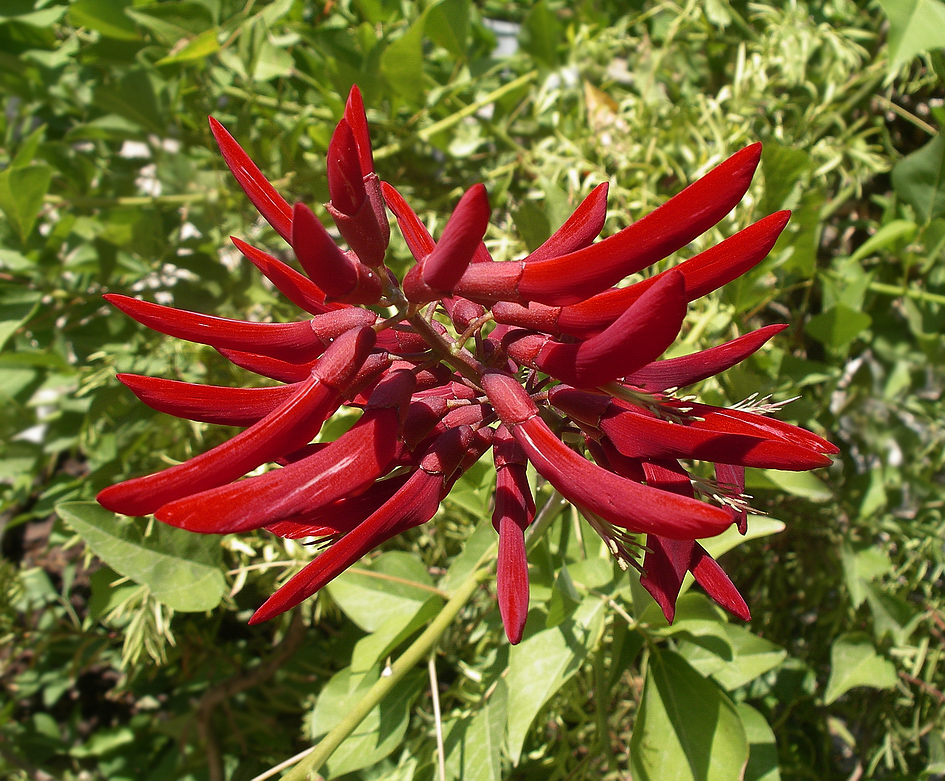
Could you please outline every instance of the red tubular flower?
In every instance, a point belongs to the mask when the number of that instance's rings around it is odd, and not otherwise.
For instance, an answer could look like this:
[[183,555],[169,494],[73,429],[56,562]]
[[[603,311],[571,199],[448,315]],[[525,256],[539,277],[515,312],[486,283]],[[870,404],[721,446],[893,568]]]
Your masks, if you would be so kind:
[[[687,571],[720,604],[744,619],[749,609],[735,587],[697,540],[720,533],[732,523],[746,531],[745,469],[751,467],[804,470],[827,465],[838,449],[817,435],[766,416],[778,405],[746,404],[730,409],[678,399],[673,390],[714,376],[748,357],[786,326],[773,324],[692,355],[659,361],[683,325],[688,303],[720,287],[761,262],[787,223],[787,211],[768,216],[700,254],[635,283],[621,287],[621,280],[680,249],[724,217],[744,195],[759,160],[760,144],[741,150],[651,213],[609,238],[594,242],[607,216],[607,184],[598,185],[545,243],[522,260],[494,262],[483,242],[491,212],[484,186],[475,184],[463,196],[436,242],[399,192],[376,176],[363,100],[354,88],[328,148],[329,211],[350,250],[342,250],[307,205],[289,206],[227,132],[213,119],[210,125],[228,166],[249,198],[293,250],[302,271],[234,237],[238,250],[310,318],[291,323],[259,323],[225,319],[109,294],[108,301],[146,326],[168,335],[207,344],[237,365],[282,384],[259,388],[225,388],[126,374],[118,376],[141,400],[158,411],[197,421],[247,427],[229,441],[176,466],[104,489],[97,497],[104,507],[129,515],[154,513],[158,520],[192,531],[221,534],[262,529],[289,538],[315,537],[324,549],[254,614],[252,623],[268,619],[304,601],[368,551],[406,529],[429,521],[457,479],[491,446],[497,475],[493,523],[498,533],[497,598],[509,642],[520,642],[528,613],[529,593],[525,533],[536,513],[526,473],[528,465],[580,509],[619,559],[643,571],[641,580],[670,620]],[[416,263],[400,282],[383,263],[389,238],[386,209],[391,209]],[[364,409],[359,421],[333,442],[312,442],[324,421],[342,405]],[[687,464],[694,459],[714,463],[715,481],[692,477]],[[268,463],[269,470],[246,478],[246,473]]]
[[498,605],[507,636],[511,643],[516,644],[521,640],[527,616],[529,599],[529,583],[524,533],[534,517],[535,506],[526,475],[527,455],[505,425],[499,425],[494,436],[494,459],[497,477],[494,509],[492,523],[499,535],[499,544],[496,579]]

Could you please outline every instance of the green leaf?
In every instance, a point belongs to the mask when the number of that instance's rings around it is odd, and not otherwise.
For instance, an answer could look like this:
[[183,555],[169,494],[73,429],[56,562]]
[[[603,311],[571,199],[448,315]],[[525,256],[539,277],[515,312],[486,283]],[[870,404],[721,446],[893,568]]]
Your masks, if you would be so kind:
[[423,59],[422,44],[425,22],[422,15],[407,30],[401,37],[391,43],[381,55],[381,72],[394,91],[414,104],[423,104]]
[[172,46],[182,40],[203,34],[214,26],[213,15],[208,7],[204,3],[183,1],[172,3],[156,3],[127,9],[126,13],[143,27],[151,32],[167,45]]
[[56,6],[49,8],[33,10],[39,3],[35,3],[30,0],[6,0],[3,4],[3,11],[0,15],[0,24],[16,22],[38,28],[47,28],[58,22],[68,9],[64,6]]
[[762,153],[761,166],[765,184],[762,210],[767,214],[786,208],[795,208],[799,201],[801,184],[806,180],[811,166],[811,158],[809,153],[803,149],[784,146],[774,141],[766,141]]
[[939,217],[945,216],[945,136],[940,132],[924,146],[898,162],[894,167],[892,173],[892,180],[895,191],[902,199],[913,207],[920,220],[926,224]]
[[438,585],[439,590],[450,594],[469,577],[474,571],[481,558],[489,548],[497,542],[497,534],[492,525],[490,517],[484,516],[473,532],[465,541],[462,551],[451,563],[449,569]]
[[727,659],[712,653],[711,646],[684,641],[680,646],[680,652],[695,669],[705,675],[710,675],[726,690],[733,691],[781,664],[787,656],[786,651],[780,647],[740,626],[726,624],[724,628],[733,654]]
[[169,64],[201,60],[219,50],[220,46],[217,36],[218,32],[216,27],[203,32],[187,43],[184,47],[172,54],[158,60],[155,64],[159,66]]
[[381,662],[401,643],[435,617],[445,602],[441,597],[433,595],[420,605],[415,614],[406,620],[400,615],[393,615],[375,631],[358,641],[352,654],[351,667],[353,674],[363,673],[373,668]]
[[550,601],[548,605],[548,613],[545,624],[547,629],[561,624],[566,618],[570,617],[581,603],[581,598],[574,586],[566,566],[562,565],[554,584]]
[[749,742],[749,760],[745,772],[743,781],[780,781],[778,753],[775,736],[772,729],[763,716],[756,709],[745,703],[740,703],[735,707],[741,719]]
[[164,137],[167,132],[167,119],[160,109],[157,96],[149,74],[140,68],[127,73],[115,86],[100,86],[94,93],[94,103],[101,108],[126,119],[148,132]]
[[749,756],[748,738],[735,706],[716,684],[698,673],[676,653],[654,649],[650,654],[643,695],[630,743],[630,767],[634,781],[728,781],[741,778]]
[[518,763],[529,728],[543,706],[580,668],[591,649],[596,646],[603,626],[605,604],[599,597],[589,596],[583,602],[572,618],[553,628],[538,632],[511,649],[507,682],[509,690],[508,711],[508,750],[514,764]]
[[791,494],[816,502],[826,501],[833,498],[833,491],[824,481],[811,472],[791,472],[776,470],[761,470],[760,475],[776,487]]
[[748,526],[746,534],[742,535],[734,526],[729,527],[726,531],[721,534],[709,539],[700,540],[700,543],[713,558],[717,558],[741,544],[750,540],[766,537],[783,532],[786,526],[783,522],[770,517],[751,514],[748,517]]
[[17,147],[16,153],[14,157],[10,162],[9,167],[13,168],[29,166],[33,161],[37,153],[40,144],[44,139],[47,125],[44,124],[39,126],[20,141]]
[[902,219],[896,219],[884,224],[850,256],[851,260],[858,261],[868,257],[880,250],[900,242],[907,243],[911,241],[919,228],[914,221]]
[[499,781],[503,780],[501,759],[505,738],[505,726],[507,718],[507,686],[500,678],[491,695],[477,706],[475,716],[471,720],[461,718],[450,732],[444,746],[446,774],[448,778],[464,781]]
[[864,633],[848,633],[840,636],[834,641],[831,651],[831,670],[824,696],[824,705],[830,705],[850,689],[860,686],[865,686],[877,689],[889,689],[895,687],[898,680],[893,663],[878,654],[870,637]]
[[887,84],[892,79],[903,65],[909,62],[921,52],[945,47],[945,4],[937,0],[880,0],[881,6],[889,18],[890,26],[888,36],[888,43],[890,51],[890,64]]
[[398,616],[406,623],[414,616],[431,595],[437,593],[432,584],[432,580],[423,563],[414,555],[398,551],[384,553],[367,568],[351,568],[333,580],[327,587],[331,596],[348,616],[360,627],[367,632],[375,632],[393,616]]
[[131,18],[125,13],[125,9],[133,4],[128,0],[77,0],[69,8],[70,22],[77,27],[86,27],[96,31],[109,38],[121,40],[136,40],[140,37],[137,29]]
[[849,544],[844,544],[841,549],[841,561],[844,573],[844,577],[854,608],[859,607],[866,598],[865,585],[872,580],[892,572],[892,564],[887,553],[877,545],[861,548],[855,548]]
[[40,293],[19,285],[0,285],[0,350],[10,338],[32,315],[40,301]]
[[873,618],[873,631],[877,642],[882,642],[888,633],[897,647],[905,646],[910,636],[923,618],[923,614],[901,598],[885,591],[876,583],[867,583],[864,588]]
[[558,50],[561,38],[560,26],[554,12],[542,0],[533,6],[523,24],[519,35],[521,48],[547,66],[554,67],[558,60]]
[[49,166],[43,164],[9,167],[0,173],[0,207],[24,244],[32,231],[51,182],[52,170]]
[[864,312],[854,310],[842,303],[838,303],[825,311],[811,318],[805,326],[805,331],[816,340],[830,347],[838,349],[851,342],[872,324],[872,318]]
[[[419,671],[405,676],[367,716],[330,757],[325,777],[330,778],[364,768],[379,762],[400,746],[406,732],[409,720],[409,705],[420,691],[427,678]],[[330,731],[366,693],[381,675],[377,669],[370,675],[353,679],[350,668],[345,668],[334,675],[322,689],[311,716],[310,737],[314,740]],[[358,685],[352,685],[355,679]]]
[[73,528],[93,551],[115,571],[149,588],[156,599],[177,611],[192,612],[211,610],[219,604],[225,589],[225,580],[220,567],[222,559],[218,541],[214,538],[191,533],[159,523],[155,524],[151,535],[143,537],[141,522],[115,515],[93,502],[66,502],[55,507],[59,517]]
[[425,15],[426,20],[424,30],[427,36],[458,59],[464,59],[466,55],[467,43],[469,28],[469,0],[443,0],[430,8]]

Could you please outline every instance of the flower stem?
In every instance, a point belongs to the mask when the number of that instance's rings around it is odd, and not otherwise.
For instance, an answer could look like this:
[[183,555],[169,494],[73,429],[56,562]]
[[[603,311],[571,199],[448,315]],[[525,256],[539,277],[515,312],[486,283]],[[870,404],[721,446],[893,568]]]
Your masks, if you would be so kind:
[[283,781],[303,781],[319,770],[332,754],[403,677],[429,654],[445,631],[476,591],[481,581],[491,572],[492,562],[496,555],[497,547],[494,543],[482,556],[473,572],[457,589],[436,617],[425,630],[391,666],[389,675],[383,676],[369,689],[365,695],[299,764],[283,776]]
[[918,300],[941,304],[945,303],[945,295],[933,293],[927,291],[875,282],[870,282],[868,286],[871,291],[883,294],[897,296],[904,296]]

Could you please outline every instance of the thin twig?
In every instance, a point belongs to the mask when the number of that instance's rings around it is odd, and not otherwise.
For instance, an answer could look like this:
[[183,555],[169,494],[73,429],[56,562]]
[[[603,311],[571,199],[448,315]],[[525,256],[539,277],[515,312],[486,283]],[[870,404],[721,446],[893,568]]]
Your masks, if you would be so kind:
[[445,762],[445,756],[441,716],[435,660],[435,651],[429,655],[428,664],[428,668],[431,685],[431,695],[433,707],[437,748],[439,775],[440,781],[446,781]]

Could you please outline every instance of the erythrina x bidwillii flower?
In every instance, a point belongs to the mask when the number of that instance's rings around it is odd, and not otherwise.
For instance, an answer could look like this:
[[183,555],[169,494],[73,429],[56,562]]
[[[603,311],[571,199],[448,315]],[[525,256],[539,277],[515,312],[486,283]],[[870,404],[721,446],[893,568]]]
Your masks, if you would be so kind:
[[[146,326],[165,334],[213,346],[233,363],[284,384],[259,388],[213,387],[122,373],[119,377],[146,405],[181,418],[246,427],[231,440],[181,464],[107,488],[97,498],[105,508],[129,515],[146,515],[193,532],[224,534],[263,528],[287,538],[316,537],[325,549],[257,610],[250,622],[261,622],[296,606],[383,541],[431,519],[457,479],[491,447],[497,475],[493,523],[499,535],[497,590],[500,610],[510,642],[522,639],[529,591],[524,534],[536,513],[526,474],[528,464],[584,514],[618,558],[641,569],[641,580],[670,620],[687,571],[722,606],[746,619],[749,610],[733,584],[697,540],[719,534],[733,524],[745,531],[744,468],[807,470],[828,465],[835,446],[807,431],[760,414],[766,408],[719,408],[679,399],[674,391],[719,373],[745,359],[786,326],[774,324],[693,355],[658,361],[680,331],[689,303],[755,267],[768,253],[788,220],[788,211],[771,215],[675,267],[621,288],[616,284],[686,245],[721,220],[744,196],[759,160],[760,143],[741,150],[653,212],[613,236],[595,243],[606,216],[607,184],[599,185],[547,242],[521,260],[493,262],[483,241],[491,214],[485,189],[477,184],[463,195],[436,242],[398,192],[375,174],[364,106],[355,87],[329,145],[327,167],[330,201],[326,207],[349,250],[340,249],[308,206],[286,203],[220,123],[209,120],[227,165],[255,207],[292,248],[303,273],[234,237],[241,253],[311,319],[285,324],[234,321],[109,294],[108,301]],[[386,266],[390,209],[416,262],[400,283]],[[343,404],[364,409],[356,424],[335,442],[312,444],[321,427]],[[715,463],[715,481],[694,478],[681,462],[692,459]],[[273,461],[282,466],[255,476],[245,474]],[[632,554],[645,549],[642,565]]]

